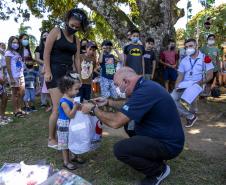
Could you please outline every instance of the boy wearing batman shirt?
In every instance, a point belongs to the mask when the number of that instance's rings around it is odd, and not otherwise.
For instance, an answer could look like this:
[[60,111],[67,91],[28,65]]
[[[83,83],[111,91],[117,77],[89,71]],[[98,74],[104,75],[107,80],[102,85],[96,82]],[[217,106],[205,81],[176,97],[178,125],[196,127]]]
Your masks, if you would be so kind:
[[145,50],[143,45],[140,45],[140,32],[137,30],[132,30],[131,33],[131,43],[125,46],[123,50],[124,54],[124,58],[125,66],[131,67],[138,75],[144,75],[144,57],[143,57]]

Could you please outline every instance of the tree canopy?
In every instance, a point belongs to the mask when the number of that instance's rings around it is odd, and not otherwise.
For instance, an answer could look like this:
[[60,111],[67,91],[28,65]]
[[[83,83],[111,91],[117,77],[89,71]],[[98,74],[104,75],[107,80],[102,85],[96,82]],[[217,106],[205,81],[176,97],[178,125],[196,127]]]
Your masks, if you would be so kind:
[[[134,28],[138,28],[141,32],[141,38],[150,36],[156,39],[156,45],[161,46],[170,38],[175,37],[174,25],[180,17],[182,17],[184,13],[181,9],[177,8],[176,3],[180,0],[144,0],[92,0],[12,0],[13,6],[5,0],[2,0],[0,4],[0,9],[2,12],[0,15],[0,19],[7,19],[14,14],[16,22],[21,16],[25,21],[29,19],[30,15],[29,11],[34,15],[37,17],[42,18],[44,13],[48,13],[48,20],[43,21],[42,29],[50,29],[55,25],[59,25],[62,23],[65,13],[70,9],[76,7],[81,3],[90,9],[89,17],[93,23],[89,31],[86,36],[95,40],[98,41],[102,38],[109,39],[116,39],[121,46],[126,42],[126,35],[127,31]],[[130,7],[130,12],[127,14],[119,7],[126,6]],[[28,6],[30,10],[23,9],[23,5],[25,2]]]
[[[198,30],[199,38],[199,44],[202,45],[206,42],[206,36],[211,33],[215,34],[216,36],[216,40],[219,47],[226,38],[225,36],[226,30],[226,25],[225,27],[226,21],[225,19],[226,15],[226,4],[222,4],[221,6],[209,8],[202,11],[201,11],[197,14],[190,20],[188,24],[188,28],[187,32],[190,38],[191,37],[196,38],[197,36],[197,32]],[[210,29],[206,29],[204,25],[205,21],[209,18],[210,18],[210,22],[211,24]]]

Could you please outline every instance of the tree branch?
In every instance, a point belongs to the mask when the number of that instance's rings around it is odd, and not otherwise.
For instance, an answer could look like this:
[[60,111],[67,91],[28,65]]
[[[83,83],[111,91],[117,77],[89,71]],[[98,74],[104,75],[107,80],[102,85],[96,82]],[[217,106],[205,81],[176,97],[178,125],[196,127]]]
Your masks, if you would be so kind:
[[112,28],[121,46],[126,42],[126,33],[127,33],[129,29],[134,28],[135,26],[126,14],[120,9],[111,2],[110,1],[102,0],[83,0],[82,3],[87,6],[92,10],[97,12],[104,17],[109,24]]

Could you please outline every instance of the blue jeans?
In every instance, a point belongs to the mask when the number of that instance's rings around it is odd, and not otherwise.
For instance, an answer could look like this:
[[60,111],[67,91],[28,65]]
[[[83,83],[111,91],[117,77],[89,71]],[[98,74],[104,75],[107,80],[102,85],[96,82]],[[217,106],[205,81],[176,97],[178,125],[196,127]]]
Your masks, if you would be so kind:
[[25,94],[23,100],[26,102],[34,102],[35,98],[35,88],[26,88],[25,90]]

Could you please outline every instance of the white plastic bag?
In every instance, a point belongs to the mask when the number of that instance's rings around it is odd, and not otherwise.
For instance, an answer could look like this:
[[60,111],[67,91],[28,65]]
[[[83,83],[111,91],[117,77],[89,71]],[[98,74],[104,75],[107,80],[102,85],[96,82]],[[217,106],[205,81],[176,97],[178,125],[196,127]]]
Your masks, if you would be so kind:
[[91,137],[91,150],[94,150],[100,146],[100,144],[102,137],[102,124],[99,119],[95,116],[90,116],[90,118],[92,125],[92,133],[93,133]]
[[85,114],[80,111],[79,110],[76,114],[75,118],[74,118],[70,120],[69,131],[69,137],[68,146],[70,151],[75,154],[81,154],[89,151],[94,150],[100,146],[100,142],[102,137],[102,124],[99,119],[95,116],[91,116],[87,114]]
[[81,154],[90,151],[91,147],[91,137],[93,134],[92,126],[89,115],[85,114],[80,111],[79,110],[76,114],[75,118],[71,119],[69,127],[69,137],[68,146],[70,151],[75,154]]

